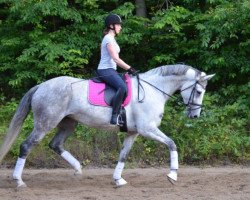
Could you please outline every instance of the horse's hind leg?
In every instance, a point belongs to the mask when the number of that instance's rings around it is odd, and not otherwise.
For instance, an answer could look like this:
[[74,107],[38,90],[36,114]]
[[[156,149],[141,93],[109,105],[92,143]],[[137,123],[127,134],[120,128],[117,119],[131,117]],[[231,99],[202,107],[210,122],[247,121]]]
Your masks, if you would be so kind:
[[116,186],[122,186],[128,183],[121,177],[121,175],[125,165],[125,161],[128,154],[131,149],[136,137],[139,134],[133,134],[131,135],[127,135],[124,140],[123,144],[122,149],[119,156],[119,160],[115,169],[113,176],[113,178],[116,184]]
[[71,155],[68,151],[64,150],[64,144],[66,140],[69,136],[74,130],[77,124],[78,123],[74,120],[70,118],[66,117],[60,122],[58,126],[58,130],[56,134],[48,146],[52,149],[71,165],[76,171],[75,174],[82,174],[82,171],[81,166],[79,161]]
[[21,178],[22,176],[23,169],[28,155],[31,151],[33,147],[37,144],[43,139],[47,132],[47,131],[42,130],[35,127],[28,138],[22,143],[20,147],[20,151],[18,159],[16,163],[15,168],[13,174],[13,179],[16,180],[17,184],[17,187],[25,187],[26,185]]

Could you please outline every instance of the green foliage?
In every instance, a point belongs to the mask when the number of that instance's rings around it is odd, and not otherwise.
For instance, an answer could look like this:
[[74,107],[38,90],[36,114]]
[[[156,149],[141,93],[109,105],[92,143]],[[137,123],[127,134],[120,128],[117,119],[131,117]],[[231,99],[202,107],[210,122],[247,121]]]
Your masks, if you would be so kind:
[[179,148],[181,160],[186,163],[206,162],[232,160],[230,161],[239,162],[245,160],[249,161],[250,157],[249,151],[250,149],[250,144],[249,129],[247,132],[247,126],[249,126],[249,112],[244,105],[237,102],[230,105],[218,106],[219,98],[217,95],[210,96],[206,95],[204,103],[206,106],[202,114],[201,118],[193,120],[187,119],[179,109],[173,109],[170,104],[166,108],[166,116],[165,116],[161,127],[164,132],[168,132]]
[[[159,65],[180,62],[184,62],[208,72],[216,73],[214,88],[219,89],[221,85],[225,87],[230,84],[235,84],[235,89],[231,95],[246,83],[250,68],[249,59],[249,27],[250,5],[247,0],[234,1],[216,0],[204,2],[198,1],[187,1],[179,2],[164,9],[164,4],[160,7],[153,2],[145,1],[149,12],[149,19],[134,16],[135,5],[126,1],[122,4],[118,4],[118,1],[53,1],[35,1],[31,0],[23,2],[12,0],[2,0],[1,21],[0,27],[1,43],[0,49],[1,53],[0,58],[1,63],[0,70],[4,75],[0,83],[2,90],[8,95],[9,88],[16,88],[17,94],[26,90],[35,84],[56,76],[65,75],[87,78],[98,64],[100,51],[99,46],[101,41],[104,18],[110,10],[123,16],[124,25],[123,32],[118,38],[120,44],[122,48],[121,57],[130,64],[143,71]],[[235,79],[239,75],[241,79]]]
[[[120,57],[129,64],[142,72],[161,65],[183,62],[209,73],[217,73],[207,88],[214,94],[206,97],[206,109],[203,113],[203,117],[195,121],[187,120],[179,110],[171,104],[166,107],[166,111],[172,115],[165,114],[161,129],[170,134],[176,142],[181,154],[180,159],[185,163],[209,161],[226,158],[238,162],[242,159],[249,157],[249,112],[250,84],[249,80],[250,64],[249,58],[250,44],[249,38],[250,34],[250,4],[248,0],[215,0],[203,1],[197,0],[191,1],[185,0],[167,4],[166,1],[158,2],[146,0],[148,18],[135,16],[135,6],[134,1],[102,0],[64,0],[60,1],[52,0],[29,0],[25,1],[11,0],[0,0],[0,71],[1,75],[0,84],[0,119],[2,123],[0,127],[0,137],[2,138],[6,131],[10,119],[17,104],[13,98],[20,99],[24,93],[32,86],[57,76],[66,75],[83,78],[88,78],[92,72],[97,67],[100,57],[100,45],[102,37],[103,21],[109,12],[117,13],[122,16],[123,24],[122,34],[117,37],[121,50]],[[115,159],[123,138],[122,133],[117,136],[104,132],[100,133],[80,125],[72,139],[73,145],[68,144],[70,149],[82,158],[84,163],[98,162],[92,160],[94,154],[104,162],[108,160],[111,164]],[[130,162],[145,160],[150,164],[167,162],[165,147],[160,147],[153,142],[139,137],[129,159]],[[11,151],[11,155],[17,156],[19,145],[32,129],[32,117],[29,116],[17,142]],[[51,132],[33,154],[37,153],[43,158],[49,158],[51,162],[55,163],[53,154],[40,154],[42,147],[47,145],[54,132]],[[73,146],[84,149],[83,153],[78,153]],[[111,149],[106,147],[110,142],[115,141]],[[107,143],[102,143],[108,137]]]
[[[9,16],[2,24],[0,29],[1,35],[1,58],[6,62],[2,62],[1,72],[11,74],[3,83],[20,88],[24,83],[29,86],[35,83],[39,83],[51,77],[62,75],[80,76],[82,77],[86,76],[84,68],[89,62],[90,58],[97,48],[99,43],[94,41],[100,41],[101,34],[102,20],[100,20],[102,11],[98,11],[94,6],[90,16],[87,12],[87,8],[92,5],[91,1],[83,3],[80,1],[71,5],[66,1],[27,1],[23,2],[17,1],[12,1],[9,5]],[[93,34],[88,34],[90,32]]]

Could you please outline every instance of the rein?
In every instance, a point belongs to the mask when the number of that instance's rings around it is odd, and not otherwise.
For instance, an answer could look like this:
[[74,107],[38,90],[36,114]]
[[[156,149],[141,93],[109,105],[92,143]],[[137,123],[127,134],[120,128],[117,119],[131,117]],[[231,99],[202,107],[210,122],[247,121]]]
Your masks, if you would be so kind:
[[[183,103],[174,96],[170,95],[157,87],[154,85],[145,80],[140,78],[138,74],[136,75],[138,82],[138,102],[142,103],[144,101],[145,95],[145,91],[141,83],[139,82],[142,81],[146,83],[159,91],[173,99],[178,101],[182,103]],[[140,95],[140,90],[139,92],[140,87],[143,91],[144,95],[142,99],[140,101],[139,93]]]
[[[188,108],[188,111],[191,111],[196,110],[200,108],[202,108],[202,104],[199,104],[193,103],[194,96],[195,90],[197,84],[201,85],[203,87],[197,80],[194,84],[193,84],[182,90],[179,92],[182,92],[192,87],[193,87],[192,91],[191,93],[187,104],[183,103],[183,101],[181,101],[176,97],[167,93],[164,91],[160,89],[156,86],[145,80],[140,78],[138,73],[136,76],[137,77],[138,85],[138,102],[143,103],[145,96],[145,91],[140,81],[142,81],[146,83],[152,87],[163,93],[165,95],[177,101],[178,103],[183,104]],[[142,99],[140,101],[140,87],[143,91],[144,95]],[[193,108],[190,106],[197,106],[197,108]]]
[[[198,84],[204,88],[201,84],[197,81],[193,84],[182,90],[180,92],[184,91],[192,87],[193,87],[192,91],[191,93],[187,104],[183,103],[184,102],[180,100],[176,97],[167,93],[164,91],[160,89],[156,86],[145,80],[140,78],[139,75],[139,74],[134,75],[136,76],[138,83],[138,102],[142,104],[145,98],[145,91],[140,81],[142,81],[146,83],[152,87],[156,89],[169,97],[177,101],[178,103],[183,104],[188,108],[188,111],[191,111],[196,110],[202,108],[202,104],[199,104],[193,103],[194,96],[196,85]],[[140,87],[143,91],[144,95],[141,100],[140,98]],[[71,88],[73,83],[74,84],[85,80],[87,79],[82,79],[84,80],[81,80],[71,83]],[[192,108],[192,106],[197,106],[196,108]],[[99,78],[104,76],[96,76]],[[117,73],[120,74],[125,74],[123,73]],[[111,75],[107,75],[105,76],[110,76]]]

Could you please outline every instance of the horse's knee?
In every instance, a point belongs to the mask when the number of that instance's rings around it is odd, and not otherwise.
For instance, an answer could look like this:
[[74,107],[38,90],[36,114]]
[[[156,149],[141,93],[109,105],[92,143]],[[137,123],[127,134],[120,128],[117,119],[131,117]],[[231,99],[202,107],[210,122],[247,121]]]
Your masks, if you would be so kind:
[[29,142],[31,141],[24,141],[20,146],[20,150],[19,157],[24,159],[25,158],[26,158],[31,150],[32,146],[36,144]]
[[49,147],[58,154],[61,155],[63,151],[63,150],[62,146],[54,142],[53,143],[53,139],[49,144]]
[[127,157],[127,154],[125,153],[123,154],[119,157],[119,161],[121,162],[125,162]]
[[132,145],[128,146],[123,146],[121,150],[121,151],[119,158],[120,163],[121,162],[125,162],[126,160]]
[[177,151],[177,147],[173,140],[171,140],[168,144],[170,151]]

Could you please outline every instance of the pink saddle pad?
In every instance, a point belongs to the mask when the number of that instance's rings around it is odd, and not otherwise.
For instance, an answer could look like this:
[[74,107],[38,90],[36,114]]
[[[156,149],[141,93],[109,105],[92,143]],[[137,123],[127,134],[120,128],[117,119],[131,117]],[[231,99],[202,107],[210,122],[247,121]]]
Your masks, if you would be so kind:
[[[100,106],[109,106],[105,101],[104,97],[105,83],[97,83],[91,80],[89,80],[88,83],[88,102],[89,100],[90,104]],[[125,74],[125,80],[127,85],[128,93],[128,94],[122,105],[123,106],[125,107],[130,102],[132,93],[131,88],[131,79],[129,75],[127,74]]]

